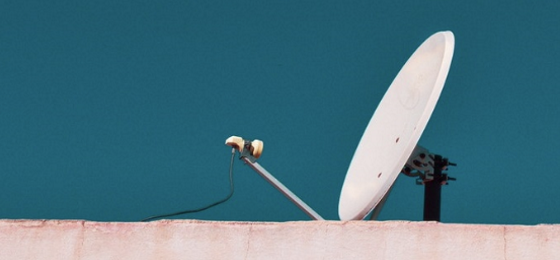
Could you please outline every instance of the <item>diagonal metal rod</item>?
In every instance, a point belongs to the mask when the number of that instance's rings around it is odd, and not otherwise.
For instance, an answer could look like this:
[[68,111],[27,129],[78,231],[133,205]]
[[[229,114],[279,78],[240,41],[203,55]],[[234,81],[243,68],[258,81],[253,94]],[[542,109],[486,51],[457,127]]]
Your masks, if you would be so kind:
[[245,157],[242,157],[243,160],[260,175],[283,194],[298,207],[314,220],[324,220],[323,218],[304,202],[286,187],[271,174],[259,164],[255,162],[251,162],[249,158]]

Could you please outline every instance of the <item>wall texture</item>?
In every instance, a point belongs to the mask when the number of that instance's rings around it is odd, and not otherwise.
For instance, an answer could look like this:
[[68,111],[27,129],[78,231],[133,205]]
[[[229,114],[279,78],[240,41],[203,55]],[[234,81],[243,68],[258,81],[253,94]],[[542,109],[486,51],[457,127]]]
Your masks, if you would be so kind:
[[189,220],[166,220],[146,223],[96,222],[69,220],[0,220],[0,259],[61,259],[139,259],[308,259],[509,259],[560,259],[560,225],[541,225],[533,226],[446,224],[430,222],[387,221],[383,222],[365,221],[307,221],[276,223],[272,222],[220,222]]

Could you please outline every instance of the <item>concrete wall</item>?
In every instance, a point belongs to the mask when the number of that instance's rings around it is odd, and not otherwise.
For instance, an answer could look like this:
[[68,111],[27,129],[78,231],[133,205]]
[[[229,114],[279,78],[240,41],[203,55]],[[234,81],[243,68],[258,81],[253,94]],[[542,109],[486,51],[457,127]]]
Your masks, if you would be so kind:
[[507,225],[483,225],[445,224],[430,222],[387,221],[383,222],[361,221],[342,222],[336,221],[308,221],[277,223],[269,222],[218,222],[189,220],[137,223],[94,222],[82,221],[0,220],[0,259],[96,259],[295,259],[505,259],[560,259],[560,225],[515,226]]

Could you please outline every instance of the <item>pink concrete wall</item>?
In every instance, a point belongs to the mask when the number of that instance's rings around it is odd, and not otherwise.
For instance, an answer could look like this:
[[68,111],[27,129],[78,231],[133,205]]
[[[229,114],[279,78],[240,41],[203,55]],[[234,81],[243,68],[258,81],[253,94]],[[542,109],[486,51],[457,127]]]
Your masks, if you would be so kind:
[[345,222],[333,221],[308,221],[277,223],[267,222],[219,222],[190,220],[141,223],[88,222],[82,221],[0,220],[0,260],[15,259],[149,259],[431,259],[560,259],[560,225],[515,226],[509,225],[482,225],[446,224],[425,222],[388,221],[384,222],[358,221]]

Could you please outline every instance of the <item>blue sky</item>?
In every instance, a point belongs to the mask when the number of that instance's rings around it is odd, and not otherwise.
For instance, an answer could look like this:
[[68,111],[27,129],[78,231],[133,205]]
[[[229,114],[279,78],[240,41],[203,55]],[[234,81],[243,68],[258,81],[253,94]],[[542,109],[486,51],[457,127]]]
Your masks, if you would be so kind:
[[[228,192],[229,149],[223,143],[231,134],[265,141],[265,150],[259,162],[326,219],[337,219],[338,196],[352,155],[375,108],[402,65],[425,38],[440,30],[452,30],[456,38],[455,55],[444,91],[419,144],[459,164],[448,172],[459,180],[443,187],[442,222],[525,224],[560,223],[560,180],[554,172],[560,168],[560,106],[558,102],[560,77],[558,19],[560,4],[553,1],[232,1],[21,1],[0,2],[0,177],[0,218],[65,219],[84,219],[100,221],[135,221],[152,215],[197,208],[223,198]],[[234,168],[235,193],[230,201],[204,212],[181,217],[211,220],[274,221],[308,220],[305,215],[238,159]],[[401,175],[379,219],[384,220],[422,220],[423,187],[414,185],[414,179]]]

